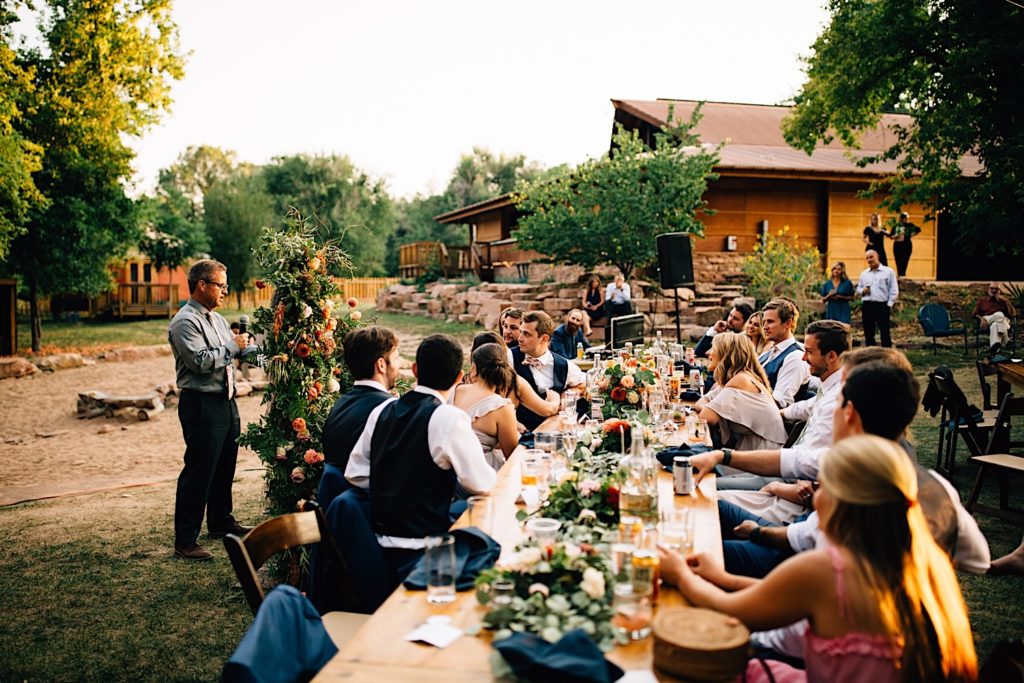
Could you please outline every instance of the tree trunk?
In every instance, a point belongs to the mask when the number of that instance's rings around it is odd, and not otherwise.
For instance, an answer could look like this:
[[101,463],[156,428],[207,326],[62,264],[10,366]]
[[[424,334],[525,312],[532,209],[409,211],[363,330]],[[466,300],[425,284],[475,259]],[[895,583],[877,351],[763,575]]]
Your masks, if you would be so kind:
[[41,351],[41,323],[38,298],[38,289],[37,276],[34,269],[30,269],[28,276],[29,284],[30,319],[31,335],[31,349],[34,354],[39,354]]

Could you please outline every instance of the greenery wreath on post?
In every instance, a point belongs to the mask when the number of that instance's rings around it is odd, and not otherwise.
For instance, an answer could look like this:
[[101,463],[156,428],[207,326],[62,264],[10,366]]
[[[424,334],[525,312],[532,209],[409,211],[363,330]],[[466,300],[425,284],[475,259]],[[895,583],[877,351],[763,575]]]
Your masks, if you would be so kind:
[[322,429],[336,398],[351,387],[352,380],[344,361],[339,341],[351,330],[361,325],[355,298],[339,305],[335,300],[341,291],[333,275],[352,268],[347,255],[334,244],[317,245],[316,227],[291,208],[281,230],[265,228],[257,256],[267,280],[255,282],[258,288],[274,287],[272,305],[255,310],[253,330],[266,336],[263,346],[264,364],[268,385],[261,403],[267,407],[259,423],[250,423],[238,442],[255,450],[265,465],[267,512],[274,516],[296,511],[307,499],[314,499],[323,469]]

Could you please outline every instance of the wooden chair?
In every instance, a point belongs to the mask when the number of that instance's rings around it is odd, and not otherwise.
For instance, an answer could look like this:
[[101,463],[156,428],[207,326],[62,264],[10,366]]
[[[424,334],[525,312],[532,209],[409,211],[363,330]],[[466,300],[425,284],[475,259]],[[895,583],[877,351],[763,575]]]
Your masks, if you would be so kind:
[[[304,512],[286,514],[266,521],[254,528],[243,538],[228,533],[224,538],[224,545],[249,606],[255,614],[265,598],[265,594],[257,572],[271,557],[288,549],[319,543],[321,551],[334,553],[342,573],[343,590],[352,590],[347,574],[344,561],[331,536],[322,510],[314,504],[306,503],[314,508]],[[339,646],[350,640],[355,633],[370,616],[346,612],[328,612],[322,616],[324,625],[335,644]]]
[[933,372],[929,376],[942,396],[942,406],[940,420],[940,435],[936,460],[936,470],[949,478],[955,467],[955,461],[957,442],[962,438],[973,457],[984,454],[989,442],[989,436],[995,425],[995,410],[987,414],[983,412],[981,421],[976,419],[975,411],[955,381]]
[[[1019,524],[1024,524],[1024,511],[1009,507],[1009,481],[1011,473],[1024,473],[1024,456],[1011,454],[1012,449],[1024,446],[1024,441],[1016,441],[1012,439],[1012,418],[1016,416],[1024,416],[1024,397],[1016,399],[1011,392],[1004,396],[986,453],[971,458],[979,467],[966,507],[972,513],[979,512],[989,514]],[[999,484],[1000,499],[999,508],[977,503],[986,475],[991,472]]]
[[987,411],[996,409],[996,405],[992,400],[993,396],[992,387],[987,378],[991,376],[997,375],[997,367],[986,359],[978,359],[976,363],[980,387],[983,398],[983,410]]
[[966,322],[961,318],[955,318],[961,324],[957,327],[952,326],[949,313],[941,304],[930,303],[919,308],[918,319],[925,335],[933,338],[932,348],[933,352],[937,349],[937,337],[962,336],[965,356],[967,353],[967,332]]

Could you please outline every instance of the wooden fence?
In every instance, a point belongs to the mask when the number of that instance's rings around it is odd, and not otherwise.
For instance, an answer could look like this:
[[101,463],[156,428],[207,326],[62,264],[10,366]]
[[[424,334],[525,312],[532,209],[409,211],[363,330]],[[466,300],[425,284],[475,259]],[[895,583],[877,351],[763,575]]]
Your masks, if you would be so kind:
[[457,277],[472,270],[469,252],[469,247],[449,246],[439,242],[416,242],[400,245],[399,275],[404,279],[414,279],[434,271],[441,277]]
[[[186,293],[179,293],[177,284],[170,285],[155,283],[127,283],[117,285],[117,291],[91,299],[80,297],[86,308],[78,308],[64,304],[61,310],[68,312],[74,311],[87,317],[108,313],[121,318],[166,316],[177,311],[179,302],[188,297]],[[391,277],[370,277],[366,278],[335,278],[341,290],[340,298],[342,302],[354,296],[361,303],[373,303],[381,290],[398,283],[400,279]],[[246,310],[270,305],[273,295],[273,288],[267,287],[262,290],[252,286],[241,294],[241,307]],[[44,297],[39,300],[40,314],[45,317],[51,314],[50,298]],[[19,316],[29,316],[29,302],[18,299],[17,312]],[[235,292],[230,292],[225,299],[225,306],[232,307],[237,306],[239,298]]]

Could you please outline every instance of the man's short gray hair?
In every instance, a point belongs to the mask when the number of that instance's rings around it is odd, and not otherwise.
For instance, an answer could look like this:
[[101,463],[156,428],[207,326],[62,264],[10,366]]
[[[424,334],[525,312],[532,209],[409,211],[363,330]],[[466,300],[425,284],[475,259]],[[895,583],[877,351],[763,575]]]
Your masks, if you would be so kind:
[[227,272],[227,267],[222,263],[212,259],[201,259],[193,264],[190,268],[187,277],[189,290],[190,294],[194,293],[198,283],[201,280],[209,282],[211,277],[218,272]]

